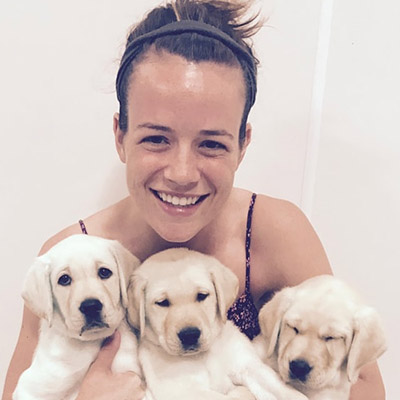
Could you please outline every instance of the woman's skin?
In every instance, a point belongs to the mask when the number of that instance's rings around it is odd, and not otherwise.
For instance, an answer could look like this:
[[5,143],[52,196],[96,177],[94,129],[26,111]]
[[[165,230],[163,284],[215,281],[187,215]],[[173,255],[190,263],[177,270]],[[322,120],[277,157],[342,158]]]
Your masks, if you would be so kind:
[[[154,253],[170,247],[183,246],[215,256],[239,277],[241,294],[244,290],[246,218],[251,196],[250,192],[232,187],[235,172],[244,156],[251,139],[251,126],[247,126],[245,142],[240,147],[238,135],[245,99],[245,88],[241,70],[237,67],[209,62],[194,63],[166,52],[150,51],[141,63],[136,66],[131,78],[128,97],[128,130],[123,133],[118,126],[118,113],[114,117],[114,130],[116,147],[121,161],[125,163],[129,197],[85,219],[85,223],[89,234],[118,240],[142,260]],[[289,285],[295,285],[312,276],[332,273],[322,245],[307,219],[299,209],[291,203],[258,194],[253,214],[251,252],[251,290],[256,303],[260,305],[262,296]],[[143,384],[133,373],[113,374],[109,368],[120,342],[117,333],[100,352],[85,378],[78,399],[140,399],[143,395]],[[8,373],[3,400],[10,400],[19,375],[30,365],[38,337],[38,318],[25,308],[19,340]],[[363,368],[359,382],[352,389],[351,400],[385,399],[384,388],[376,363]],[[81,232],[78,224],[74,224],[56,235],[43,245],[40,254],[44,253],[56,243],[69,235]],[[190,206],[184,204],[191,203],[199,197],[198,203]]]

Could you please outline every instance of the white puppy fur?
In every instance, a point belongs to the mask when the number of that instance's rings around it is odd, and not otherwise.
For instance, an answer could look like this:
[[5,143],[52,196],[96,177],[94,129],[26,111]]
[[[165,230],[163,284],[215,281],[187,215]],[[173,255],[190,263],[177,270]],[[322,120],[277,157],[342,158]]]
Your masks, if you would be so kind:
[[150,257],[133,273],[128,291],[128,318],[131,324],[140,330],[139,351],[139,358],[148,389],[147,398],[158,400],[186,399],[199,400],[236,399],[283,400],[306,399],[301,393],[284,384],[278,375],[258,357],[249,339],[243,334],[226,317],[226,312],[237,296],[238,290],[238,280],[236,276],[213,257],[183,248],[176,248],[164,251]]
[[13,396],[13,400],[55,400],[76,398],[81,382],[89,367],[97,355],[104,338],[110,336],[117,328],[121,333],[121,346],[113,362],[112,369],[116,372],[133,371],[140,374],[137,358],[137,339],[125,322],[127,299],[127,286],[131,273],[139,266],[140,261],[118,242],[88,235],[74,235],[58,243],[45,254],[37,258],[28,271],[23,290],[23,297],[27,306],[34,313],[42,319],[39,340],[31,366],[21,375]]
[[309,279],[297,286],[285,288],[276,294],[260,311],[259,319],[262,333],[254,343],[263,360],[279,372],[284,381],[306,394],[310,400],[344,400],[349,398],[350,387],[358,378],[360,369],[366,364],[375,360],[384,352],[386,347],[382,324],[376,311],[370,307],[365,306],[353,290],[333,276],[325,275]]

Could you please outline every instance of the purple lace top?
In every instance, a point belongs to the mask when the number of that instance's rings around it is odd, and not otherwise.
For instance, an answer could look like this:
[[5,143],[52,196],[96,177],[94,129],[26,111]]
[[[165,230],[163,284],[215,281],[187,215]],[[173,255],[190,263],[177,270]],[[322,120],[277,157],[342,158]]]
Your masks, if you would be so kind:
[[[250,290],[250,253],[252,217],[254,205],[256,199],[256,195],[254,192],[252,195],[247,217],[246,236],[246,241],[245,245],[246,253],[246,268],[245,289],[244,293],[240,296],[230,308],[227,313],[227,317],[235,323],[243,333],[247,335],[251,340],[260,333],[260,329],[258,319],[258,311],[254,303]],[[83,234],[88,234],[86,227],[83,221],[79,220],[80,227]]]

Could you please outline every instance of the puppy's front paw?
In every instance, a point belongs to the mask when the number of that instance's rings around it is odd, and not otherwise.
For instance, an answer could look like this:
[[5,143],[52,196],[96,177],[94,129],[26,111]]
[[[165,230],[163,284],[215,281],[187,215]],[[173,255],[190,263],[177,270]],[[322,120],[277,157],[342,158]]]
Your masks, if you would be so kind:
[[308,400],[308,397],[306,396],[302,393],[288,386],[286,391],[283,395],[279,400]]
[[247,387],[243,386],[235,386],[235,388],[233,389],[227,394],[230,400],[257,400],[255,396],[249,391]]

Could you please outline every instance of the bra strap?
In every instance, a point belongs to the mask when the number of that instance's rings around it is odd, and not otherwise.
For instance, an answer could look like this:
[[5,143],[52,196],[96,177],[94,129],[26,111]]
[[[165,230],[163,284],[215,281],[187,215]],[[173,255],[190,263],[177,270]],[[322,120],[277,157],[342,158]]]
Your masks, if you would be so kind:
[[87,235],[88,233],[85,225],[83,221],[84,220],[79,220],[79,222],[82,233]]
[[256,198],[257,194],[253,192],[251,199],[248,211],[247,219],[246,232],[246,241],[245,245],[246,251],[246,270],[245,291],[246,293],[250,293],[250,251],[251,239],[252,217],[253,211]]

